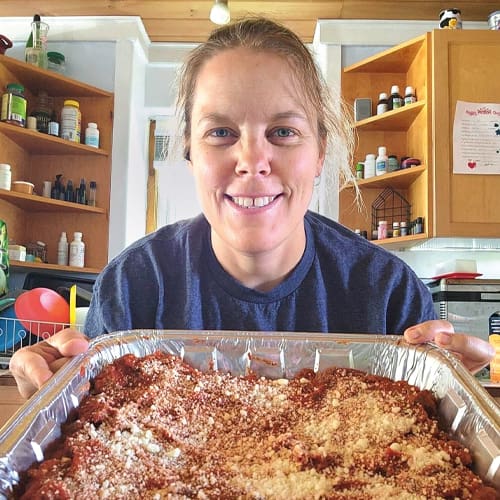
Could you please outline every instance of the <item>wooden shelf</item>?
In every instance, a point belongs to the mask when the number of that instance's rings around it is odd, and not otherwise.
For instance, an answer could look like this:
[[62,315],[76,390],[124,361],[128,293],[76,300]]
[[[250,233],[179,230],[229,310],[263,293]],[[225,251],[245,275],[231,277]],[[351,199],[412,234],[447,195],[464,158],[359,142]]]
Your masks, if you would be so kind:
[[113,94],[109,92],[73,79],[52,71],[42,69],[24,62],[4,55],[0,55],[0,65],[4,67],[15,75],[21,84],[32,91],[38,93],[39,90],[45,90],[50,89],[50,96],[63,96],[72,95],[75,97],[108,97],[112,98]]
[[26,262],[22,261],[10,260],[10,267],[15,268],[24,268],[49,270],[69,272],[76,273],[97,274],[102,270],[97,268],[84,267],[84,268],[69,266],[63,266],[55,264],[44,263],[36,262]]
[[[357,185],[364,188],[381,189],[387,187],[402,189],[408,188],[427,168],[425,165],[421,165],[409,168],[392,172],[378,176],[365,179],[361,179],[357,181]],[[353,188],[353,185],[348,185],[343,189]]]
[[423,35],[388,49],[345,68],[343,72],[360,73],[368,72],[371,73],[406,73],[410,67],[416,55],[424,43],[426,37]]
[[425,108],[426,104],[425,100],[421,100],[416,102],[394,110],[388,111],[382,114],[373,116],[356,122],[356,129],[364,131],[406,131],[421,111]]
[[58,155],[91,155],[108,156],[109,152],[105,150],[70,141],[36,131],[3,122],[0,122],[0,132],[30,153]]
[[4,200],[28,212],[48,212],[85,213],[106,214],[106,209],[75,203],[52,199],[33,194],[27,194],[1,189],[0,190],[0,199]]
[[392,238],[388,238],[381,240],[371,240],[372,243],[379,246],[383,246],[385,249],[392,250],[396,251],[402,248],[407,248],[417,244],[426,241],[430,236],[426,233],[419,234]]

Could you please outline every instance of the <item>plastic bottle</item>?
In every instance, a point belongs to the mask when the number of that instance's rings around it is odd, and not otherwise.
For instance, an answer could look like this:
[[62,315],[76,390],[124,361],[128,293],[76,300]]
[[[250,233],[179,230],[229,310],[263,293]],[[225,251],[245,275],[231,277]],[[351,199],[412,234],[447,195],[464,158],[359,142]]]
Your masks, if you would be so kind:
[[376,159],[375,164],[376,175],[382,175],[386,173],[387,173],[388,155],[387,157],[386,148],[387,147],[381,146],[378,149],[378,155]]
[[85,144],[89,146],[91,146],[97,148],[99,147],[99,131],[96,123],[90,122],[87,127],[85,133]]
[[96,206],[96,190],[97,184],[96,186],[96,181],[90,181],[89,186],[89,190],[88,205],[91,206]]
[[7,164],[0,163],[0,189],[10,190],[11,188],[11,165]]
[[380,93],[379,98],[379,100],[377,104],[377,115],[383,114],[385,112],[389,110],[388,103],[388,97],[386,93]]
[[387,226],[388,222],[386,221],[379,221],[378,226],[378,236],[377,236],[379,240],[388,238],[387,237]]
[[363,179],[364,177],[364,163],[362,162],[358,162],[356,165],[355,170],[357,180],[358,179]]
[[373,154],[367,154],[365,159],[364,166],[364,178],[367,179],[376,175],[375,160],[375,155]]
[[27,107],[27,101],[24,95],[24,86],[18,83],[9,83],[6,87],[6,91],[2,96],[1,103],[0,120],[11,124],[26,127]]
[[64,266],[68,265],[68,244],[66,232],[62,232],[58,243],[57,258],[57,264],[60,265],[64,265]]
[[80,143],[81,129],[81,113],[79,107],[79,102],[74,100],[65,100],[61,113],[61,138],[75,142]]
[[417,100],[415,92],[412,86],[407,86],[405,90],[404,105],[410,104],[416,102]]
[[82,178],[79,187],[77,188],[76,197],[76,201],[77,203],[85,205],[87,202],[87,193],[85,179]]
[[58,118],[57,120],[57,115],[55,111],[52,111],[51,117],[48,126],[48,134],[54,136],[58,137],[59,135],[59,127],[60,129]]
[[404,106],[404,102],[403,98],[400,94],[399,86],[394,84],[391,88],[391,94],[388,100],[388,108],[389,110],[396,109],[400,108]]
[[75,267],[84,267],[85,245],[82,239],[82,232],[74,232],[74,239],[71,243],[69,247],[69,265]]

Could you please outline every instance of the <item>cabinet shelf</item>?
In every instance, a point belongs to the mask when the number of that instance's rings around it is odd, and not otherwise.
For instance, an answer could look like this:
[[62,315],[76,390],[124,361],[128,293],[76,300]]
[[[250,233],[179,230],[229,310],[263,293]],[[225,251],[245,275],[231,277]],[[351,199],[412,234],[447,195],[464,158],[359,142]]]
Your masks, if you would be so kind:
[[373,116],[356,122],[355,126],[357,130],[368,131],[406,131],[421,111],[425,108],[426,104],[425,100],[421,100],[416,102],[394,110],[388,111],[382,114]]
[[386,249],[396,251],[402,248],[406,248],[417,244],[426,241],[429,237],[427,233],[420,233],[420,234],[404,236],[392,238],[388,238],[381,240],[372,240],[371,242],[376,245],[382,246]]
[[425,42],[427,36],[423,35],[381,52],[349,66],[344,69],[344,73],[407,73],[417,54],[420,49]]
[[114,95],[109,92],[67,77],[53,71],[45,70],[16,59],[4,55],[0,55],[0,65],[15,75],[18,80],[25,87],[36,93],[40,90],[49,90],[51,96],[60,96],[64,97],[70,95],[77,97],[111,97]]
[[0,189],[0,199],[4,200],[28,212],[64,212],[68,213],[72,212],[77,213],[90,213],[103,214],[107,212],[103,208],[90,206],[81,204],[48,198],[33,194],[29,194],[19,193],[12,191]]
[[10,260],[9,264],[11,268],[21,268],[38,269],[60,271],[65,271],[92,274],[97,274],[102,270],[97,268],[85,267],[84,268],[69,266],[65,266],[54,264],[35,262],[29,262],[13,260]]
[[3,122],[0,122],[0,132],[24,149],[30,153],[58,155],[93,155],[108,156],[108,151],[101,149],[70,141],[36,131]]
[[[357,180],[357,185],[365,189],[381,189],[387,187],[391,187],[401,189],[407,189],[426,169],[425,164],[413,167],[388,173],[378,176],[365,179],[361,179]],[[354,187],[351,183],[345,189]]]

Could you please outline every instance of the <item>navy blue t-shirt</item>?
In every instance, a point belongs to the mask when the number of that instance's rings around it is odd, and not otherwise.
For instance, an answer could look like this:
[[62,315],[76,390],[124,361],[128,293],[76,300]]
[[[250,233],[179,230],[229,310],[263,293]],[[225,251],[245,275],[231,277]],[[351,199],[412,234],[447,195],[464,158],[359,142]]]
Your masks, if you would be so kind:
[[91,338],[106,332],[133,329],[170,329],[357,333],[402,334],[407,327],[436,317],[430,292],[407,264],[389,252],[365,240],[340,224],[309,211],[305,217],[306,249],[299,263],[285,280],[269,292],[261,292],[245,287],[225,271],[217,260],[211,246],[209,224],[202,215],[164,227],[134,243],[108,264],[96,281],[90,308],[83,331]]

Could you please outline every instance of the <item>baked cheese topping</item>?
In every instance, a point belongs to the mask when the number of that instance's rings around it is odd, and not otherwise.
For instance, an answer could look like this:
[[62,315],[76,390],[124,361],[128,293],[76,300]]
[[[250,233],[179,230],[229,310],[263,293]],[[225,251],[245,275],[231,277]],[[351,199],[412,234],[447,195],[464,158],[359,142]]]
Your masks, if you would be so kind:
[[170,354],[156,353],[142,358],[127,355],[107,366],[93,382],[92,393],[83,400],[76,414],[63,428],[63,437],[47,450],[46,459],[25,473],[14,498],[65,498],[218,499],[222,498],[253,499],[375,499],[395,497],[399,499],[485,498],[496,493],[470,471],[471,458],[468,450],[439,430],[435,418],[435,401],[430,393],[407,384],[349,369],[334,368],[318,374],[306,370],[293,380],[274,380],[252,377],[236,377],[218,372],[201,373]]

